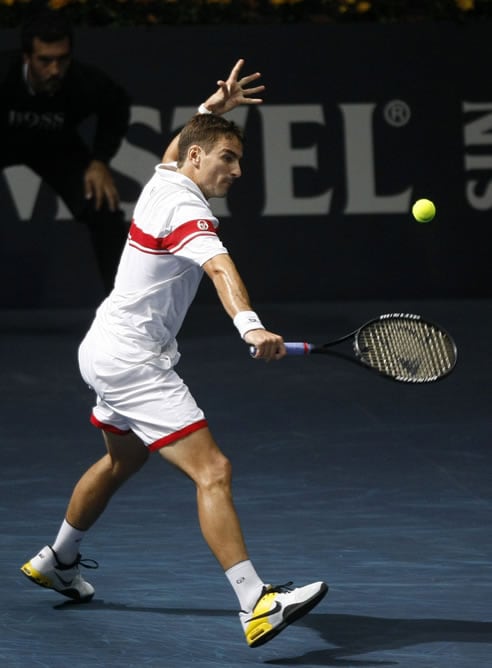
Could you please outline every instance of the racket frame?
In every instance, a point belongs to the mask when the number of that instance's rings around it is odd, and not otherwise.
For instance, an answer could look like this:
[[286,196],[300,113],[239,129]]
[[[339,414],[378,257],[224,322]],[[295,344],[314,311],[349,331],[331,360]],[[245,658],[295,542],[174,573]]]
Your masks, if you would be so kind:
[[[401,312],[383,314],[365,322],[358,328],[343,336],[321,344],[317,344],[306,342],[285,342],[288,355],[333,354],[331,348],[349,339],[353,339],[352,349],[356,360],[367,368],[375,371],[384,377],[400,382],[419,384],[432,382],[442,379],[451,373],[456,366],[458,353],[456,344],[452,336],[442,327],[436,323],[424,318],[418,314]],[[450,353],[449,358],[449,368],[433,375],[422,378],[400,375],[387,372],[368,362],[365,358],[365,353],[361,346],[360,338],[362,333],[372,325],[386,320],[409,321],[426,325],[442,335],[446,339]]]

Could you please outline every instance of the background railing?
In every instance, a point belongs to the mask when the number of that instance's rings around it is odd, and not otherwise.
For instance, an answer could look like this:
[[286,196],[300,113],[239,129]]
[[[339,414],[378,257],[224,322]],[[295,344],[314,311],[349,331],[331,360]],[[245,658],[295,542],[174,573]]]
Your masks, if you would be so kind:
[[0,27],[16,27],[33,8],[47,6],[53,9],[65,11],[74,23],[81,26],[130,26],[153,25],[219,24],[235,23],[248,24],[281,23],[368,22],[413,22],[425,20],[439,20],[468,21],[492,17],[492,0],[241,0],[12,0],[0,0]]

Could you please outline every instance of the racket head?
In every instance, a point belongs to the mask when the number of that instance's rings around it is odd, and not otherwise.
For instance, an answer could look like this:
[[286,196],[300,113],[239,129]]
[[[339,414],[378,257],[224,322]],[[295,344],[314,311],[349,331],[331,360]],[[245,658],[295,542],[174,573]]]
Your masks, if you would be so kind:
[[406,313],[389,313],[380,316],[364,324],[355,333],[353,346],[356,357],[363,364],[396,381],[410,383],[427,383],[436,381],[450,374],[457,363],[457,347],[451,335],[439,325],[424,319],[419,315]]

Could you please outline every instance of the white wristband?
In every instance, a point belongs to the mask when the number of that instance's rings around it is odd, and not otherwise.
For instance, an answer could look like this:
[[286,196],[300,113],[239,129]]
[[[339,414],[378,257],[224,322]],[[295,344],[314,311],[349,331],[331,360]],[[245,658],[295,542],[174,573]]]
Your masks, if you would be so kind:
[[237,313],[233,320],[234,325],[238,330],[242,339],[244,339],[245,334],[250,331],[256,329],[265,329],[256,313],[252,311],[242,311]]
[[202,102],[198,108],[198,114],[212,114],[212,111],[211,111],[205,107],[205,106]]

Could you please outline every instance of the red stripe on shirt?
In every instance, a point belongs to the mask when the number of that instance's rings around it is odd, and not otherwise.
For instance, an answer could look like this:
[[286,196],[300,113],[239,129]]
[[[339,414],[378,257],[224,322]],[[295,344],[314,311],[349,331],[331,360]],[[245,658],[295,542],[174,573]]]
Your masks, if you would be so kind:
[[142,231],[133,220],[129,232],[129,241],[130,245],[144,252],[156,254],[162,254],[175,253],[187,243],[198,236],[217,236],[212,222],[205,219],[195,219],[187,222],[181,225],[175,230],[163,237],[155,237]]

